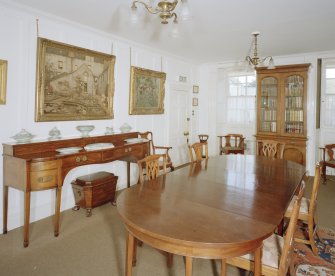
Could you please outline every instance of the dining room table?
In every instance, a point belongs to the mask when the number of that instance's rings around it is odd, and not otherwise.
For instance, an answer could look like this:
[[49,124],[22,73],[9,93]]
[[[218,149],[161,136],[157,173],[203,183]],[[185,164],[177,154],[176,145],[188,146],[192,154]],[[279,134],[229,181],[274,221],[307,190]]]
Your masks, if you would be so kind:
[[[254,275],[261,275],[262,244],[265,239],[272,235],[282,220],[286,209],[297,190],[306,170],[303,165],[287,160],[270,158],[262,156],[237,154],[214,156],[200,162],[195,162],[141,184],[136,184],[121,192],[117,199],[117,209],[127,230],[127,243],[125,271],[126,276],[132,275],[134,256],[134,246],[137,240],[160,250],[185,257],[185,275],[192,275],[192,264],[193,258],[217,259],[223,260],[249,253],[254,253]],[[226,266],[222,264],[221,275],[226,275]]]

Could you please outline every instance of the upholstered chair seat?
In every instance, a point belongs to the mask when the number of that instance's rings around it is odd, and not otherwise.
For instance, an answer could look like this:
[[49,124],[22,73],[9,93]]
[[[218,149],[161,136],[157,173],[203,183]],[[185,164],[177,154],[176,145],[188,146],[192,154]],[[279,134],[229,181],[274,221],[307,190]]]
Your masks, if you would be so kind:
[[[308,216],[309,204],[309,199],[303,197],[301,202],[300,213],[299,215],[301,216],[305,215]],[[286,217],[290,217],[291,212],[292,214],[293,206],[294,202],[297,197],[298,196],[294,196],[291,201],[289,206],[286,211],[285,215]]]

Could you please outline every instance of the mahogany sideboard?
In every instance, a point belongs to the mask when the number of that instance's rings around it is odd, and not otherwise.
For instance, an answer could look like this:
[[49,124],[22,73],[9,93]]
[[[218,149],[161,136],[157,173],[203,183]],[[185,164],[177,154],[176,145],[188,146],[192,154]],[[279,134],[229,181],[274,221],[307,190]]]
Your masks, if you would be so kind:
[[[63,182],[68,172],[73,168],[90,164],[105,163],[119,160],[127,162],[127,186],[130,187],[130,162],[135,162],[149,154],[149,142],[131,143],[126,143],[124,139],[135,138],[139,137],[137,132],[99,136],[76,138],[69,138],[51,141],[33,141],[25,144],[11,143],[3,144],[3,183],[4,187],[3,194],[3,233],[7,234],[8,193],[8,188],[11,187],[20,190],[24,192],[24,248],[29,245],[30,196],[32,191],[37,191],[56,188],[56,193],[55,219],[54,232],[55,237],[59,235],[59,225],[61,193]],[[89,144],[95,143],[113,143],[114,147],[112,148],[86,151],[84,147]],[[82,147],[83,149],[77,152],[68,154],[62,154],[56,151],[56,149],[67,147]]]

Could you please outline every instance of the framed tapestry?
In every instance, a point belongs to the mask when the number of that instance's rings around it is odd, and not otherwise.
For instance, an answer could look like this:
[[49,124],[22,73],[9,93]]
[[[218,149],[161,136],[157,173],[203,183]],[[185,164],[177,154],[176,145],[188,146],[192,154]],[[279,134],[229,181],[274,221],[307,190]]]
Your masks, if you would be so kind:
[[5,60],[0,60],[0,104],[5,104],[6,102],[6,92],[7,74],[7,61]]
[[38,38],[37,65],[36,98],[35,121],[57,121],[80,120],[89,120],[110,119],[114,117],[113,110],[114,80],[114,76],[115,56],[69,45],[42,38]]
[[166,73],[160,72],[132,66],[131,68],[130,81],[130,89],[129,112],[130,115],[157,114],[161,114],[164,113],[164,105],[165,87]]

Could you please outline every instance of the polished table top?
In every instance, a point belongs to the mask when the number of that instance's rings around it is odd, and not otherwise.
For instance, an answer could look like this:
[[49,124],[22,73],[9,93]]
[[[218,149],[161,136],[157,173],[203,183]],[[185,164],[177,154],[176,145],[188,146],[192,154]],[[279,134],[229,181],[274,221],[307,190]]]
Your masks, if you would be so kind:
[[[142,234],[173,244],[182,244],[186,247],[223,248],[229,249],[238,246],[242,251],[230,251],[224,257],[231,257],[248,251],[250,243],[259,243],[271,234],[280,223],[287,207],[305,172],[305,166],[289,161],[250,155],[224,155],[209,158],[208,163],[195,164],[181,168],[157,179],[133,186],[121,193],[117,200],[117,208],[129,232],[139,239],[143,238]],[[205,251],[198,252],[186,249],[182,252],[172,246],[170,252],[188,256],[208,258],[219,257]]]

